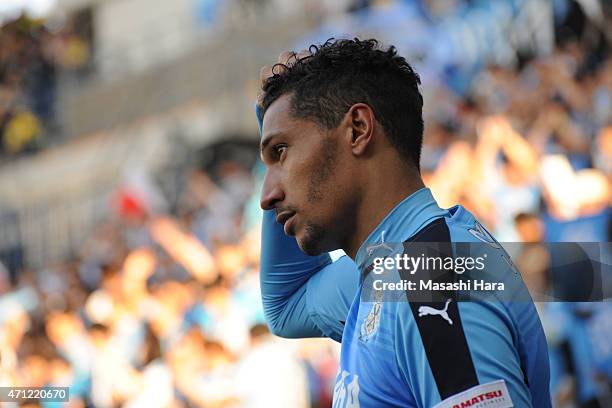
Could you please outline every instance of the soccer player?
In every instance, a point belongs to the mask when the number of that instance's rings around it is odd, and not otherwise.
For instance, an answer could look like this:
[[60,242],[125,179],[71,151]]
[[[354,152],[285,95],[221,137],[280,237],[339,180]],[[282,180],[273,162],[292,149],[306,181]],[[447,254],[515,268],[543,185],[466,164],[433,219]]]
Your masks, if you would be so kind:
[[[260,201],[264,214],[261,268],[261,289],[265,314],[272,332],[286,338],[327,336],[342,343],[340,366],[334,390],[334,407],[550,407],[548,355],[543,331],[532,301],[457,301],[453,296],[429,302],[412,300],[407,290],[403,301],[383,302],[364,295],[372,267],[372,253],[383,253],[399,242],[406,249],[421,242],[436,243],[448,253],[453,242],[477,242],[494,249],[500,267],[487,265],[487,274],[503,279],[517,275],[509,272],[506,252],[461,205],[442,210],[420,178],[419,163],[423,132],[422,105],[418,75],[394,47],[381,48],[375,40],[331,40],[306,52],[281,54],[277,64],[261,69],[263,85],[256,109],[261,131],[261,157],[267,169]],[[328,252],[340,248],[347,254],[333,263]],[[518,290],[525,290],[518,276]]]

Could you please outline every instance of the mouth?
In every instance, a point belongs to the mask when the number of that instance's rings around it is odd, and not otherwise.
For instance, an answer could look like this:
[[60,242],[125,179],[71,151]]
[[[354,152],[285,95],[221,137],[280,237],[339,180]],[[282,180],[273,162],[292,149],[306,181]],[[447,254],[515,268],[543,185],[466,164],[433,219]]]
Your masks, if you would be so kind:
[[293,235],[291,227],[293,224],[294,217],[296,213],[291,211],[284,211],[277,215],[276,220],[279,224],[283,225],[285,234],[288,235]]

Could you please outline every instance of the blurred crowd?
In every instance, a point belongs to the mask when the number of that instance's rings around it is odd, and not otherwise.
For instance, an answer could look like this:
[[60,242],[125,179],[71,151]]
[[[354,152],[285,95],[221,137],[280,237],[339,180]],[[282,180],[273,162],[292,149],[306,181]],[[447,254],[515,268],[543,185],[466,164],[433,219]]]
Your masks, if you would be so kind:
[[[10,271],[0,268],[0,386],[70,386],[70,406],[135,407],[329,406],[337,364],[337,346],[326,340],[282,341],[268,334],[259,297],[259,218],[257,197],[262,176],[259,165],[251,168],[238,161],[224,160],[212,170],[190,167],[182,177],[180,194],[167,207],[152,205],[146,192],[127,187],[118,190],[110,202],[115,216],[97,227],[68,260],[35,270]],[[567,10],[566,23],[555,26],[558,40],[553,52],[545,56],[520,56],[513,65],[487,65],[480,68],[461,94],[449,86],[426,88],[426,132],[422,158],[422,176],[443,208],[459,203],[467,207],[503,242],[609,242],[611,237],[612,161],[612,59],[606,35],[586,33]],[[12,154],[34,146],[44,124],[53,122],[57,65],[79,67],[88,59],[87,45],[68,33],[53,34],[36,22],[23,17],[2,27],[0,38],[0,125],[3,152]],[[612,380],[612,314],[608,303],[548,303],[538,304],[550,348],[552,376],[551,389],[556,407],[607,406]],[[531,291],[544,291],[550,268],[535,245],[515,259]],[[353,8],[361,10],[370,3],[356,1]]]
[[50,265],[40,270],[23,270],[12,283],[6,270],[2,277],[0,352],[0,386],[70,386],[70,407],[86,406],[107,407],[119,406],[138,407],[329,406],[338,349],[330,342],[319,340],[299,342],[283,341],[270,335],[264,320],[259,294],[259,263],[260,231],[257,218],[249,209],[254,183],[250,170],[235,162],[225,159],[215,171],[215,177],[199,168],[184,173],[184,188],[173,206],[173,216],[158,214],[145,190],[132,186],[119,188],[110,200],[116,217],[99,225],[69,261]]
[[46,145],[42,137],[49,137],[57,131],[56,114],[57,86],[59,70],[77,71],[83,69],[89,61],[90,50],[87,40],[76,32],[73,25],[67,23],[52,29],[45,25],[46,21],[33,19],[24,14],[14,20],[3,23],[0,29],[0,160],[22,153],[35,150]]
[[[446,206],[459,202],[466,206],[492,230],[501,241],[514,241],[522,239],[544,239],[549,242],[600,242],[609,240],[609,215],[612,148],[612,57],[602,58],[590,72],[579,72],[587,57],[575,43],[558,49],[549,57],[532,60],[519,69],[509,69],[493,66],[484,70],[477,77],[469,95],[458,98],[441,87],[429,102],[434,105],[426,131],[422,165],[426,184],[430,185],[439,201]],[[541,237],[528,236],[520,215],[534,215],[545,225]]]

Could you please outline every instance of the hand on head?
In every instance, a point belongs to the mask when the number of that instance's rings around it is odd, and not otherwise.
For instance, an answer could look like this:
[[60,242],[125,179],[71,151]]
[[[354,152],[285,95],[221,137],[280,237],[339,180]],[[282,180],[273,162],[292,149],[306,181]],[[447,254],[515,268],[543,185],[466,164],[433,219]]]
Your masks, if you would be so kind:
[[261,106],[265,94],[263,90],[264,85],[267,80],[277,74],[281,73],[286,67],[291,66],[298,62],[303,60],[306,58],[311,56],[313,54],[308,50],[302,50],[297,53],[293,51],[283,51],[278,57],[275,64],[263,66],[260,70],[260,91],[257,97],[257,104]]

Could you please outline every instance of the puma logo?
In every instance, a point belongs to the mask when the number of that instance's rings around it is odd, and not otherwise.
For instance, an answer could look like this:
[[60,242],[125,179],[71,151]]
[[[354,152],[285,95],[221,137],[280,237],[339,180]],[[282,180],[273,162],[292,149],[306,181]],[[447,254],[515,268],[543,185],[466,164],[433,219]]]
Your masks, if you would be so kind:
[[469,228],[468,231],[475,237],[481,241],[497,249],[502,248],[495,240],[489,232],[477,221],[475,223],[475,228]]
[[383,230],[381,234],[381,242],[378,244],[368,246],[367,249],[368,256],[371,256],[375,249],[379,248],[383,248],[388,250],[392,252],[393,248],[389,246],[385,243],[384,237],[385,231]]
[[451,299],[447,299],[444,309],[440,310],[434,308],[429,306],[420,306],[418,310],[419,314],[418,316],[420,317],[428,315],[440,315],[444,319],[452,326],[453,322],[448,315],[447,310]]

